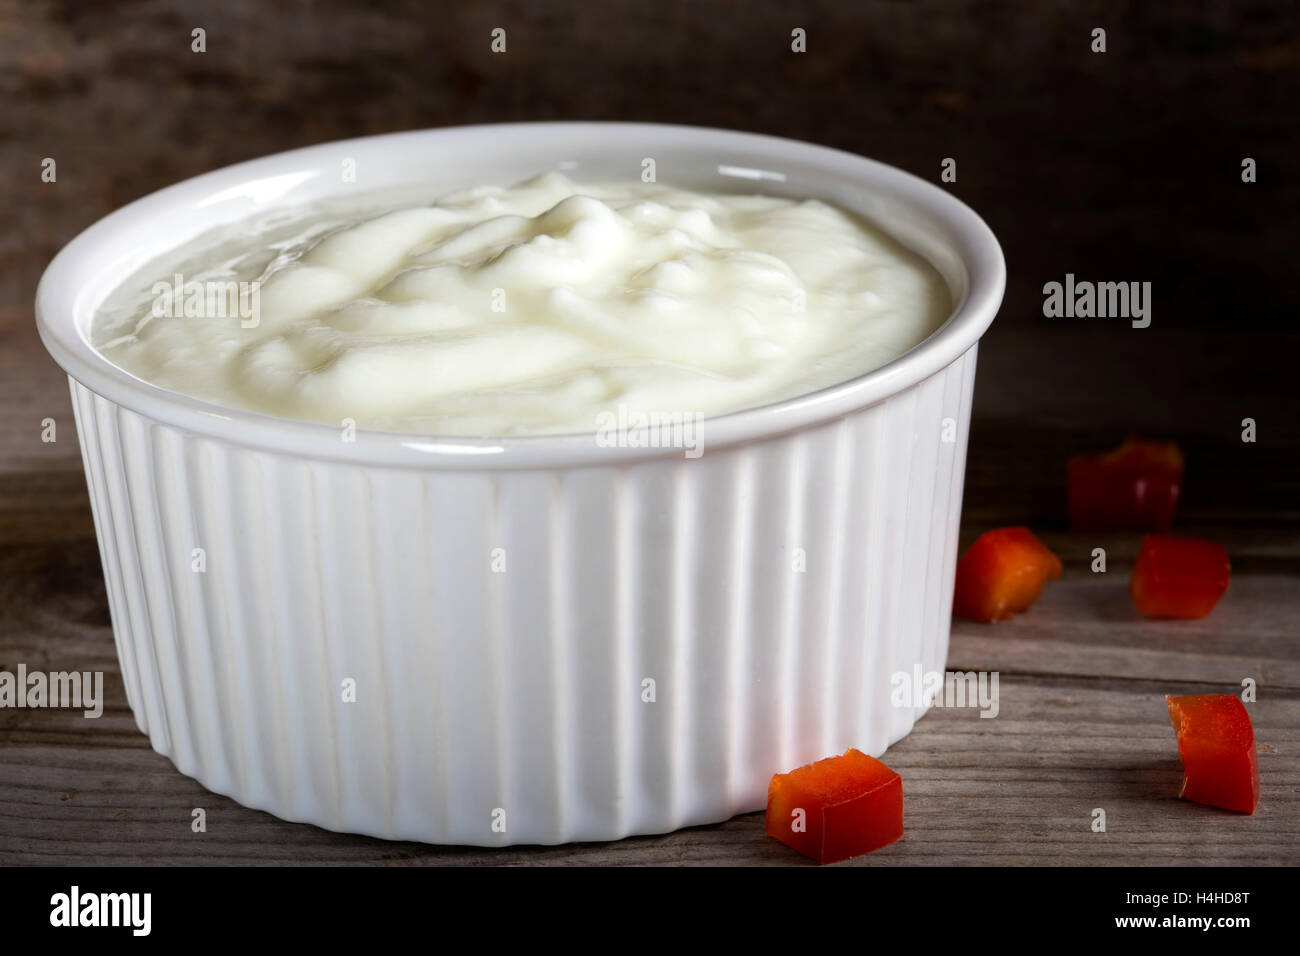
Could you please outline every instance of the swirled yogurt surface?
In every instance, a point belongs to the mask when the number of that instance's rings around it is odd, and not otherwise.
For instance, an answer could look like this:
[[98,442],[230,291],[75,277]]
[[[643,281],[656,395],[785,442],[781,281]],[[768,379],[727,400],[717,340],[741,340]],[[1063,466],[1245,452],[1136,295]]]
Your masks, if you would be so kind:
[[93,323],[92,342],[112,363],[153,384],[219,404],[289,418],[433,435],[503,435],[594,431],[600,414],[621,408],[635,412],[713,416],[789,398],[856,377],[902,355],[939,327],[951,311],[946,286],[931,265],[859,219],[821,201],[695,192],[656,183],[578,184],[555,172],[511,186],[471,188],[429,200],[386,198],[284,211],[205,235],[134,275],[106,301]]

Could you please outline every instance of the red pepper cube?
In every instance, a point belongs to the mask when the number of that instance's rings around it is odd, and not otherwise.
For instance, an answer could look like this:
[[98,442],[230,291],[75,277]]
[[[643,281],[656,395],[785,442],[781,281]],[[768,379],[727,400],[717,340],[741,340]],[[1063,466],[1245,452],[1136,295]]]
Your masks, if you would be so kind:
[[843,755],[827,758],[783,774],[774,775],[769,784],[766,824],[767,834],[823,865],[877,850],[898,840],[903,834],[903,797],[901,777],[881,762],[851,747]]
[[1185,465],[1184,456],[1176,443],[1154,442],[1131,437],[1110,452],[1077,456],[1068,460],[1068,512],[1071,529],[1075,531],[1166,531],[1171,528],[1178,503]]
[[1063,571],[1060,559],[1026,527],[1010,527],[989,531],[976,540],[957,564],[953,611],[957,616],[986,623],[1008,619],[1033,604],[1039,597],[1046,581],[1058,579]]
[[1253,815],[1259,803],[1260,787],[1257,754],[1252,724],[1243,702],[1233,694],[1207,694],[1181,697],[1166,696],[1170,717],[1176,732],[1179,755],[1184,767],[1184,778],[1179,798]]
[[1203,618],[1211,612],[1230,584],[1231,570],[1226,549],[1214,541],[1166,535],[1146,535],[1143,540],[1130,579],[1130,591],[1139,611],[1146,617],[1185,619]]

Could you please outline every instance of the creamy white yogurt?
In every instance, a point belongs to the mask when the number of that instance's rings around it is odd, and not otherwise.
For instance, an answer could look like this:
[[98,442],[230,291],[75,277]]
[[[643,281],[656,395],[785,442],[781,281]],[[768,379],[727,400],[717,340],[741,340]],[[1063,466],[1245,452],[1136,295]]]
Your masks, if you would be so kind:
[[[602,412],[713,416],[789,398],[856,377],[899,357],[939,327],[951,311],[946,286],[934,268],[874,228],[827,203],[751,195],[707,194],[655,184],[578,184],[549,172],[513,187],[477,187],[426,201],[375,199],[348,208],[323,205],[211,233],[138,273],[107,301],[95,319],[91,340],[110,361],[148,382],[225,406],[337,425],[349,418],[362,428],[449,435],[493,435],[595,431]],[[205,308],[202,297],[163,295],[162,288],[211,290],[246,282],[243,312]]]

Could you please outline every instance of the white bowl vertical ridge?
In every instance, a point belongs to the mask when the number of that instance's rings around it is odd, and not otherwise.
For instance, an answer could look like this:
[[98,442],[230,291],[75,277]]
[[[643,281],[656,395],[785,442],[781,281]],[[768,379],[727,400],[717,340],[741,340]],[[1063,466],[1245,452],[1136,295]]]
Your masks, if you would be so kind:
[[[895,398],[822,425],[683,457],[548,471],[422,471],[303,460],[185,434],[72,385],[128,700],[154,746],[211,788],[291,819],[382,836],[488,845],[612,838],[705,822],[761,807],[769,773],[854,746],[878,754],[910,729],[924,707],[895,708],[888,697],[893,672],[943,669],[974,356],[974,351]],[[188,567],[193,547],[208,549],[204,574]],[[342,681],[357,681],[357,703],[342,702]],[[954,419],[958,441],[940,441],[944,418]],[[644,678],[655,680],[655,702],[640,698]],[[506,571],[493,571],[494,548],[503,548]],[[506,812],[506,832],[491,828],[498,808]],[[794,548],[805,550],[806,572],[794,568]]]

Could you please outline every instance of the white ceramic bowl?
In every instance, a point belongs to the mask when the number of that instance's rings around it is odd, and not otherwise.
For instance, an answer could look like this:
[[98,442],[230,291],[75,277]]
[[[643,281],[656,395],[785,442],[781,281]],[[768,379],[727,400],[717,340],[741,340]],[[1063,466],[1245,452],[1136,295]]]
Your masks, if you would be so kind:
[[[763,807],[770,775],[853,746],[877,755],[908,732],[924,708],[890,706],[890,675],[945,666],[976,344],[1001,303],[1005,266],[995,237],[972,211],[940,189],[884,164],[810,144],[728,131],[647,124],[541,123],[421,131],[332,143],[240,164],[166,188],[118,211],[82,233],[50,265],[37,291],[37,325],[50,354],[68,372],[128,703],[154,748],[208,788],[287,819],[389,838],[485,845],[604,840],[710,822]],[[218,224],[352,190],[510,182],[556,167],[580,181],[640,176],[643,158],[654,158],[661,182],[823,199],[860,213],[930,260],[945,277],[957,305],[953,317],[923,344],[869,375],[795,399],[705,421],[703,456],[690,460],[679,449],[601,447],[591,435],[466,439],[360,432],[348,443],[337,428],[230,410],[152,386],[109,364],[87,342],[94,309],[121,280],[158,255]],[[343,160],[355,162],[357,184],[340,182]],[[206,571],[193,571],[195,548],[205,552]],[[344,702],[344,682],[355,681],[355,702]]]

